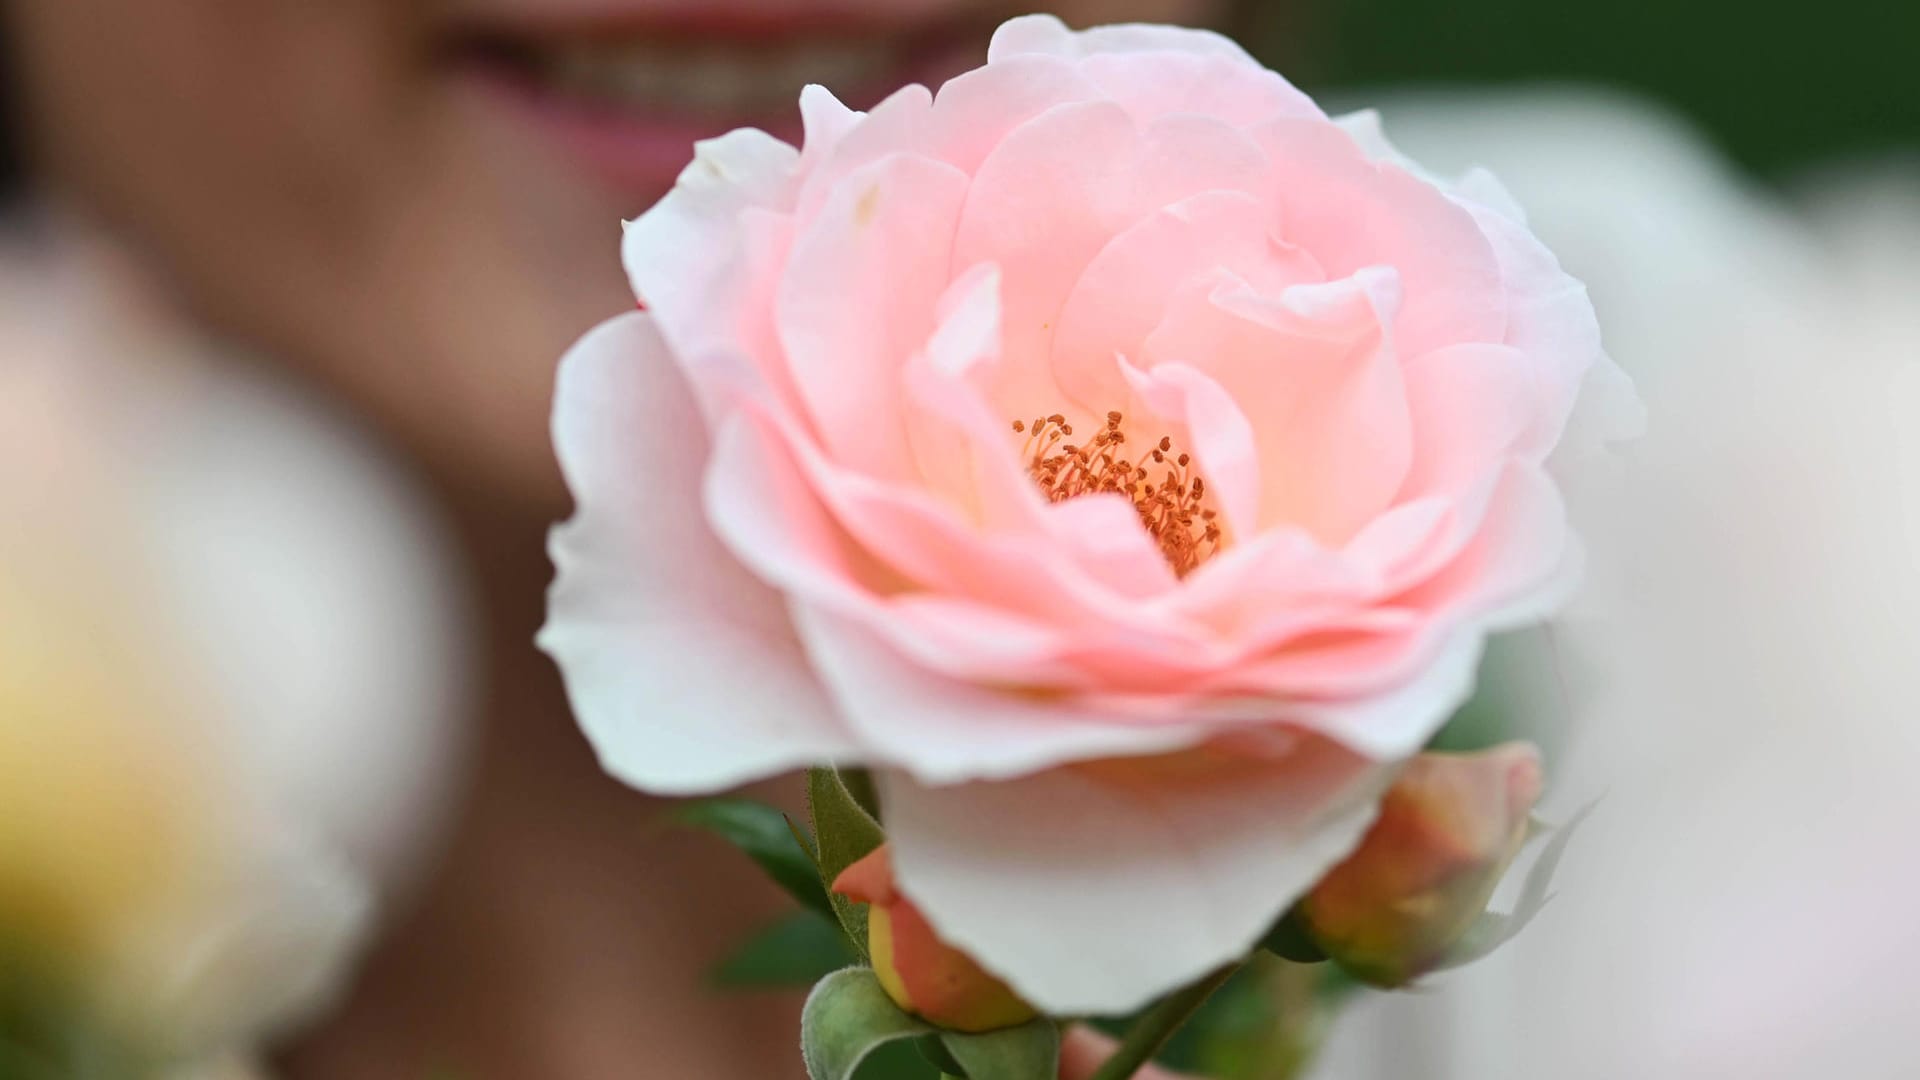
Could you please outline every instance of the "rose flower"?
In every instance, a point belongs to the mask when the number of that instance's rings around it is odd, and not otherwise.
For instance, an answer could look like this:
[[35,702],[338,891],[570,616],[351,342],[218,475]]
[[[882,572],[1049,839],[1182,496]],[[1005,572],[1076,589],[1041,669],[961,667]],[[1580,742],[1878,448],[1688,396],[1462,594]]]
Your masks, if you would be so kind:
[[941,938],[1049,1013],[1120,1012],[1234,958],[1361,840],[1386,786],[1467,695],[1488,632],[1546,617],[1567,594],[1579,562],[1550,462],[1589,375],[1617,375],[1604,358],[1591,305],[1487,175],[1442,184],[1391,151],[1369,114],[1337,121],[1222,36],[1137,25],[1076,33],[1044,16],[1002,27],[984,66],[932,92],[910,86],[863,115],[814,86],[803,93],[804,149],[747,129],[701,145],[675,191],[625,230],[624,261],[643,309],[593,331],[561,364],[553,430],[578,511],[551,543],[558,573],[541,642],[561,665],[575,712],[611,774],[654,793],[693,794],[827,761],[874,768],[898,887]]

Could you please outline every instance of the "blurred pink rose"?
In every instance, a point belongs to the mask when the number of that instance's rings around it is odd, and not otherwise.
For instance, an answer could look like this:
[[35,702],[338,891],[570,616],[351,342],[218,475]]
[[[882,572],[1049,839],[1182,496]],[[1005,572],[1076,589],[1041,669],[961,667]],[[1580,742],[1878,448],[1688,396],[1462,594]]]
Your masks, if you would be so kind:
[[804,93],[805,149],[747,130],[702,145],[675,192],[626,230],[624,260],[644,309],[596,330],[562,363],[554,435],[579,513],[552,541],[559,571],[541,644],[561,663],[577,715],[611,773],[652,792],[697,793],[827,759],[876,767],[899,880],[936,931],[1049,1012],[1120,1011],[1237,955],[1359,839],[1395,766],[1417,751],[1468,693],[1486,633],[1546,616],[1565,595],[1579,563],[1549,462],[1588,374],[1608,372],[1590,304],[1484,173],[1441,185],[1390,150],[1369,113],[1337,122],[1222,36],[1137,25],[1073,34],[1055,19],[1031,16],[1002,27],[986,65],[931,93],[913,86],[860,115],[817,86]]

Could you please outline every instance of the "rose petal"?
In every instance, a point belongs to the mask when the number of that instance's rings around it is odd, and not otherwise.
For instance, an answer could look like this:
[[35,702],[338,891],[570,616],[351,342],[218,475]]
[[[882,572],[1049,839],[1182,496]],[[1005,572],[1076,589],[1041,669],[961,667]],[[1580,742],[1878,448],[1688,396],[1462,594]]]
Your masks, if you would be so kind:
[[1198,750],[1187,760],[1110,763],[1061,768],[1012,782],[929,787],[897,772],[881,774],[881,791],[900,889],[916,903],[942,938],[967,952],[1040,1009],[1064,1015],[1123,1013],[1244,955],[1293,900],[1350,851],[1373,819],[1373,800],[1391,773],[1326,742],[1302,740],[1270,761],[1231,751]]
[[921,85],[909,85],[895,92],[839,134],[829,149],[819,155],[818,165],[803,175],[792,201],[793,214],[803,226],[812,220],[845,177],[882,159],[898,155],[925,156],[926,136],[933,100],[931,92]]
[[1502,343],[1508,322],[1500,267],[1491,245],[1470,212],[1428,182],[1394,165],[1371,163],[1347,134],[1329,124],[1285,119],[1263,125],[1249,132],[1271,158],[1273,191],[1283,213],[1282,232],[1288,240],[1311,252],[1331,277],[1344,277],[1369,266],[1391,266],[1402,278],[1404,302],[1393,328],[1402,355],[1414,356],[1434,348],[1465,342]]
[[1172,299],[1162,325],[1147,339],[1142,356],[1148,366],[1181,362],[1205,372],[1222,386],[1251,422],[1259,444],[1261,489],[1258,518],[1261,528],[1298,524],[1329,545],[1339,545],[1385,509],[1404,482],[1412,454],[1411,429],[1401,372],[1387,328],[1396,306],[1396,283],[1390,271],[1368,270],[1344,281],[1289,288],[1276,297],[1263,297],[1242,281],[1201,282]]
[[1028,53],[1076,58],[1103,53],[1147,52],[1183,52],[1230,59],[1255,65],[1250,55],[1233,40],[1215,32],[1171,26],[1137,24],[1099,27],[1077,33],[1053,15],[1031,15],[1010,19],[996,31],[989,48],[989,65]]
[[904,359],[925,344],[934,326],[936,306],[948,286],[954,228],[967,192],[966,176],[948,165],[924,158],[895,155],[852,172],[832,194],[809,229],[796,240],[776,299],[778,331],[794,381],[827,448],[837,459],[877,477],[905,481],[918,478],[903,423],[901,368]]
[[1058,58],[1041,55],[1023,55],[957,76],[945,84],[936,96],[927,136],[931,152],[971,175],[1010,131],[1057,105],[1101,100],[1103,93],[1072,64]]
[[1534,358],[1509,346],[1470,344],[1436,350],[1407,362],[1404,375],[1412,425],[1414,452],[1400,498],[1409,502],[1430,494],[1452,495],[1467,490],[1499,462],[1525,450],[1553,399],[1543,384],[1549,378]]
[[1279,118],[1323,119],[1323,111],[1280,75],[1251,62],[1243,55],[1155,52],[1108,52],[1088,57],[1078,66],[1088,80],[1143,122],[1174,114],[1205,115],[1240,128]]
[[1223,269],[1267,293],[1277,293],[1292,285],[1326,280],[1312,256],[1280,240],[1270,229],[1276,219],[1271,207],[1246,192],[1216,191],[1197,195],[1157,211],[1108,241],[1080,275],[1060,312],[1052,346],[1052,367],[1063,391],[1097,415],[1094,403],[1122,401],[1128,389],[1113,360],[1120,355],[1139,357],[1143,340],[1163,321],[1168,303],[1185,286],[1214,278]]
[[[1011,132],[979,167],[955,240],[955,266],[997,262],[1004,276],[1005,327],[1003,380],[993,397],[1010,418],[1069,412],[1071,403],[1054,382],[1047,360],[1063,306],[1089,264],[1116,234],[1171,204],[1207,191],[1259,191],[1267,172],[1260,149],[1234,129],[1203,117],[1173,116],[1142,128],[1110,101],[1057,106]],[[1111,402],[1080,402],[1081,419],[1105,414]],[[1076,193],[1064,201],[1057,193]]]
[[742,213],[751,208],[782,209],[790,202],[798,151],[761,131],[744,129],[696,145],[696,157],[682,173],[674,189],[646,214],[626,224],[622,241],[622,259],[635,294],[655,315],[661,333],[683,356],[705,355],[735,344],[736,316],[748,310],[735,269],[740,244],[734,228]]
[[[923,492],[895,488],[835,467],[797,435],[763,413],[747,409],[724,425],[715,447],[708,491],[708,512],[718,534],[747,566],[797,599],[859,622],[928,671],[958,678],[1001,679],[1062,690],[1078,689],[1097,677],[1138,682],[1204,670],[1219,650],[1204,639],[1204,629],[1178,618],[1146,611],[1092,579],[1066,550],[1016,537],[981,534]],[[985,607],[1049,631],[1018,669],[1010,669],[1003,643],[975,642],[950,626],[923,621],[934,608],[897,602],[923,589]]]
[[739,567],[710,531],[700,510],[699,476],[708,445],[704,427],[650,317],[636,313],[614,320],[590,334],[561,362],[553,435],[563,470],[580,507],[572,520],[554,530],[549,547],[558,571],[538,643],[561,667],[574,712],[608,772],[633,785],[660,793],[695,793],[716,790],[853,751],[853,744],[799,649],[782,599]]
[[[1219,510],[1224,527],[1237,536],[1252,538],[1258,534],[1261,479],[1259,458],[1253,429],[1233,398],[1218,382],[1191,366],[1164,362],[1146,373],[1123,360],[1122,369],[1135,395],[1153,415],[1163,418],[1172,429],[1179,444],[1190,449],[1198,473]],[[1151,462],[1141,462],[1150,471],[1149,481],[1157,481]],[[1145,447],[1137,447],[1133,451],[1137,456]]]
[[849,726],[860,734],[868,761],[897,767],[933,785],[1024,775],[1068,761],[1162,753],[1190,746],[1206,737],[1206,730],[1193,726],[1131,724],[1103,713],[1075,707],[1071,700],[950,678],[937,673],[883,641],[874,630],[818,605],[796,604],[795,620],[817,670],[835,697]]

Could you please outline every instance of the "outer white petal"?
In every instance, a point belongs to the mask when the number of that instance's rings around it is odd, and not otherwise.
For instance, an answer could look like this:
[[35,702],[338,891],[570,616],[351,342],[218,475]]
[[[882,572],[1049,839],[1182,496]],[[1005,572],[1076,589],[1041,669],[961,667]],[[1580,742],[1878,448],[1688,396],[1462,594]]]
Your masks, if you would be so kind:
[[[713,348],[725,348],[733,328],[701,315],[710,310],[706,301],[737,257],[739,216],[751,207],[782,208],[791,203],[794,175],[800,159],[798,150],[759,130],[743,129],[697,144],[696,153],[670,193],[639,218],[625,224],[621,257],[635,295],[659,318],[663,332],[685,356],[702,356]],[[819,95],[809,95],[809,116],[828,129],[838,124]]]
[[1324,742],[1302,740],[1281,759],[1262,765],[1202,763],[1185,772],[1177,759],[1164,759],[1165,770],[1149,773],[1143,763],[1079,765],[1009,782],[927,788],[898,772],[881,775],[881,796],[900,883],[944,939],[968,952],[1039,1008],[1059,1015],[1123,1013],[1245,954],[1287,906],[1354,847],[1374,817],[1376,800],[1393,772]]
[[549,546],[558,571],[539,645],[559,663],[575,714],[609,772],[634,786],[665,794],[705,792],[845,754],[853,747],[807,665],[780,597],[737,564],[706,523],[699,490],[709,441],[692,399],[649,317],[638,313],[617,318],[591,333],[561,362],[553,434],[562,467],[579,506],[575,518],[555,529]]

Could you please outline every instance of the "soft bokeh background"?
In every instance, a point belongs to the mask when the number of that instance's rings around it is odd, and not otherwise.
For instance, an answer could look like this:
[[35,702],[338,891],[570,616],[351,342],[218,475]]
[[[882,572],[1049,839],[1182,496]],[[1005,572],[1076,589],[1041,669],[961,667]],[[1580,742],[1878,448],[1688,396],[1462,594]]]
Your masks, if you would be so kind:
[[[291,1077],[604,1077],[636,1046],[732,1042],[723,1056],[660,1049],[666,1076],[790,1075],[794,994],[718,992],[699,976],[781,903],[716,845],[661,826],[661,809],[600,778],[550,698],[506,680],[538,617],[539,529],[558,509],[486,487],[491,465],[460,477],[347,387],[275,355],[298,347],[179,302],[168,263],[129,241],[140,224],[92,213],[7,137],[0,148],[15,206],[0,253],[0,949],[0,1079],[117,1075],[147,1051],[206,1076],[276,1065]],[[1243,993],[1178,1050],[1185,1065],[1273,1078],[1295,1045],[1328,1039],[1318,1074],[1330,1080],[1920,1076],[1907,976],[1920,962],[1920,865],[1907,826],[1920,811],[1920,684],[1912,658],[1920,626],[1920,184],[1920,5],[1894,1],[1257,0],[1228,16],[1249,46],[1331,105],[1380,107],[1389,136],[1438,171],[1493,166],[1569,266],[1591,284],[1615,358],[1640,381],[1652,430],[1579,504],[1595,549],[1593,593],[1551,634],[1504,642],[1472,723],[1536,733],[1556,749],[1555,814],[1607,796],[1562,871],[1561,897],[1511,949],[1412,995],[1355,995],[1326,1032],[1311,1005],[1330,993],[1282,972],[1265,989],[1299,1021],[1277,1041]],[[287,0],[222,0],[235,20]],[[31,122],[30,105],[2,81],[9,111]]]

